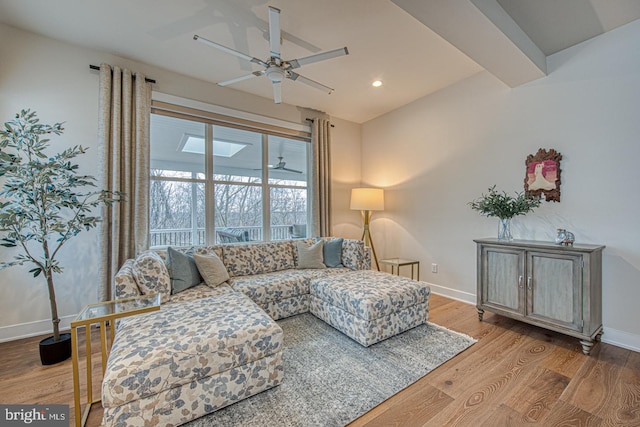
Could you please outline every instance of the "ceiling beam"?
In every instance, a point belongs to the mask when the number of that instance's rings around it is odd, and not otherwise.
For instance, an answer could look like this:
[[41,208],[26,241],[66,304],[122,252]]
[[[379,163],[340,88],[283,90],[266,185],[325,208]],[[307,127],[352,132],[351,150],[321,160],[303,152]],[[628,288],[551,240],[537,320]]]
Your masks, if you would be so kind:
[[543,53],[495,0],[432,0],[426,1],[404,0],[391,0],[397,5],[458,49],[510,87],[514,87],[546,76],[546,57]]

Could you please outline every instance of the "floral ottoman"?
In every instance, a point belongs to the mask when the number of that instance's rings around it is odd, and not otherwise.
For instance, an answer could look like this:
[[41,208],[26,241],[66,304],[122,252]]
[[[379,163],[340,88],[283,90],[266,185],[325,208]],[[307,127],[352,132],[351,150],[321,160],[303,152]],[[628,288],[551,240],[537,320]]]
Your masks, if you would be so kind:
[[103,382],[102,401],[104,408],[103,425],[108,426],[168,426],[179,425],[280,384],[283,378],[282,344],[283,330],[268,315],[246,296],[238,291],[162,307],[160,311],[122,319],[109,358]]
[[310,299],[310,312],[364,346],[368,346],[417,326],[428,321],[428,301],[431,289],[423,283],[394,275],[368,270],[360,270],[339,275],[319,278],[311,280]]

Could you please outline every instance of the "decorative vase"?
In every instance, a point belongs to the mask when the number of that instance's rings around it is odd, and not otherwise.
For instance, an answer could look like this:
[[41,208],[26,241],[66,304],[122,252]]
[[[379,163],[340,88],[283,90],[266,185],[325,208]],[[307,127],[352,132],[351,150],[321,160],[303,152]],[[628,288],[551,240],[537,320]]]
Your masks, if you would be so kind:
[[499,218],[498,240],[504,240],[509,241],[513,239],[511,232],[510,226],[511,222],[511,218]]

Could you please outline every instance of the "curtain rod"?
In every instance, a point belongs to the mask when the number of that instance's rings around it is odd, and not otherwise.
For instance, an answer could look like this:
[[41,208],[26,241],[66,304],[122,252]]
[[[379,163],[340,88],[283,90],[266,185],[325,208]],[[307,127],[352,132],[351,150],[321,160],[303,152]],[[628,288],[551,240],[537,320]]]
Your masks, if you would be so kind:
[[[149,83],[156,84],[156,80],[154,79],[146,78],[145,76],[145,81]],[[95,65],[89,65],[89,68],[93,70],[100,70],[100,67]]]
[[[314,121],[314,119],[306,118],[306,121],[308,121],[313,123]],[[330,127],[334,128],[335,126],[332,124],[330,124]]]

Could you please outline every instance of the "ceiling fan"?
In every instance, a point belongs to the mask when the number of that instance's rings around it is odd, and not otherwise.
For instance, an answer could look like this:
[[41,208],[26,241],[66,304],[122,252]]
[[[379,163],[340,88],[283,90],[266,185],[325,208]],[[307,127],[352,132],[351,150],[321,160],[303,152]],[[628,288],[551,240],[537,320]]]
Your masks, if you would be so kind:
[[273,86],[274,102],[279,105],[282,101],[281,88],[281,82],[286,78],[294,81],[298,81],[320,90],[325,91],[330,94],[334,89],[303,76],[293,71],[301,66],[349,54],[347,47],[337,49],[287,61],[281,58],[281,43],[280,10],[269,5],[269,41],[270,55],[268,60],[264,61],[198,36],[194,35],[195,40],[250,62],[263,66],[265,69],[261,71],[256,71],[250,74],[218,83],[219,86],[225,86],[255,77],[266,76],[271,80]]
[[295,173],[303,173],[302,171],[288,168],[284,167],[286,166],[286,161],[285,163],[282,156],[281,156],[277,158],[279,160],[277,164],[275,165],[268,165],[269,169],[274,170],[280,170]]

